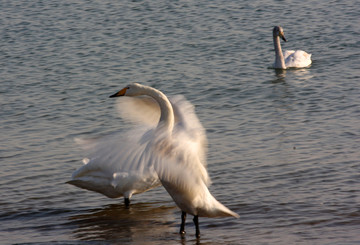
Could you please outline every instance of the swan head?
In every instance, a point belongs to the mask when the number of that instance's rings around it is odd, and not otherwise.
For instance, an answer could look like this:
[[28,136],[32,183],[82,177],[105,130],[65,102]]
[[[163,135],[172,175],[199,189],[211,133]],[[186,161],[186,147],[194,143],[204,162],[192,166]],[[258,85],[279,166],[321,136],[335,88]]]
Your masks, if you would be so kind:
[[137,83],[133,83],[128,85],[119,91],[114,94],[110,96],[110,98],[122,96],[136,96],[143,95],[144,93],[144,86]]
[[284,40],[285,42],[287,41],[284,34],[283,29],[283,28],[279,26],[275,26],[273,29],[273,36],[274,38],[278,36]]

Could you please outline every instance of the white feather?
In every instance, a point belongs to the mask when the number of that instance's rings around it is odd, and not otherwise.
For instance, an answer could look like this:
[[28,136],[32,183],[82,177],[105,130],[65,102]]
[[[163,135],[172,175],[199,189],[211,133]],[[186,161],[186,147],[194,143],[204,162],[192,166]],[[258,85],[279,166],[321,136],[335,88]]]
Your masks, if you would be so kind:
[[312,62],[311,59],[311,54],[306,53],[305,51],[299,50],[293,51],[295,50],[287,50],[284,52],[285,66],[288,68],[294,67],[295,68],[301,68],[310,66]]
[[72,179],[69,183],[85,189],[101,193],[109,197],[114,198],[123,196],[129,198],[134,194],[140,193],[161,185],[156,173],[153,168],[148,167],[147,158],[149,157],[146,151],[147,143],[141,141],[142,136],[148,130],[144,127],[126,132],[121,132],[96,139],[91,141],[77,139],[77,142],[82,144],[88,155],[83,161],[86,164],[73,173]]

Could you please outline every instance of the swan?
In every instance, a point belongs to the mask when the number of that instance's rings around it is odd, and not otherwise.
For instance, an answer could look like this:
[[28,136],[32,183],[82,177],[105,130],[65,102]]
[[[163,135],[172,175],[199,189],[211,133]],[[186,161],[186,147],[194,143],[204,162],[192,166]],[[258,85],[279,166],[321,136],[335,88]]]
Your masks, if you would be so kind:
[[[209,191],[210,179],[206,169],[206,156],[207,141],[205,131],[195,113],[193,106],[182,97],[176,97],[170,100],[162,92],[151,87],[132,83],[109,97],[116,97],[123,96],[139,100],[137,103],[132,100],[133,106],[127,103],[128,106],[124,109],[133,121],[142,122],[151,126],[145,130],[141,130],[141,126],[136,127],[141,133],[135,133],[131,147],[137,147],[137,151],[133,150],[128,153],[134,161],[130,164],[125,164],[131,170],[135,169],[139,173],[146,172],[150,169],[155,171],[161,183],[177,205],[182,210],[181,217],[180,234],[185,234],[185,226],[186,214],[190,214],[194,216],[194,221],[196,232],[196,237],[200,237],[199,222],[198,217],[220,217],[233,216],[238,218],[239,215],[227,208],[213,197]],[[159,115],[149,122],[145,122],[147,115],[143,111],[150,111]],[[141,110],[140,107],[145,107],[145,110]],[[143,135],[138,137],[139,134]]]
[[305,51],[299,50],[293,51],[295,50],[286,50],[283,55],[280,43],[280,36],[285,42],[287,41],[284,35],[283,28],[279,26],[275,26],[273,29],[273,39],[275,50],[275,62],[273,66],[275,69],[298,68],[302,68],[307,67],[312,63],[311,58],[311,54],[306,53]]
[[[152,140],[149,136],[154,133],[154,129],[158,124],[162,125],[167,112],[161,113],[159,104],[151,97],[131,97],[128,92],[126,97],[123,97],[117,105],[119,112],[123,118],[137,124],[137,127],[127,131],[95,139],[87,140],[77,138],[75,141],[83,147],[89,154],[83,161],[84,165],[72,174],[72,179],[66,183],[85,189],[100,193],[110,198],[124,197],[125,206],[129,207],[131,198],[133,194],[138,194],[162,185],[156,172],[151,164],[146,162],[152,156],[151,148]],[[191,144],[197,152],[197,156],[201,159],[205,159],[206,139],[204,131],[196,116],[192,105],[181,96],[176,96],[170,99],[174,115],[174,124],[179,135],[186,133],[192,136]],[[139,85],[132,85],[134,91]],[[152,91],[150,88],[145,91]],[[161,133],[161,129],[157,130]],[[205,164],[205,160],[201,161]],[[150,94],[157,94],[153,92]]]

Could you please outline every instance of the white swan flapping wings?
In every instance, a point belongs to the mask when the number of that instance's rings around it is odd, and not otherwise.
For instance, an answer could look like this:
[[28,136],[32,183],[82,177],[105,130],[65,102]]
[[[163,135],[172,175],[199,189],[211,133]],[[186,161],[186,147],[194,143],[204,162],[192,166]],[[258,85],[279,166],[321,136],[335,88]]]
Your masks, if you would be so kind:
[[[117,151],[111,149],[120,143],[110,142],[108,146],[95,147],[97,153],[107,151],[107,160],[102,164],[95,164],[88,168],[97,173],[110,172],[108,180],[111,184],[114,180],[112,169],[121,170],[116,177],[121,178],[127,174],[134,176],[137,181],[143,182],[144,177],[152,179],[154,171],[165,188],[182,212],[182,222],[180,230],[181,235],[185,233],[185,222],[186,212],[194,216],[194,222],[196,226],[196,235],[200,236],[198,221],[198,216],[214,217],[233,216],[238,217],[238,215],[227,208],[216,200],[210,193],[208,189],[210,181],[206,168],[206,149],[207,142],[205,132],[195,113],[193,106],[182,97],[178,96],[170,100],[161,92],[153,88],[134,83],[127,86],[110,97],[126,96],[130,98],[121,102],[119,108],[124,108],[122,115],[137,123],[133,131],[129,132],[124,150]],[[155,113],[150,119],[145,120],[148,111]],[[78,178],[79,174],[75,172],[73,178]],[[108,170],[103,172],[104,164]],[[122,107],[122,103],[126,103],[127,107]],[[116,179],[116,184],[121,182]],[[142,97],[144,95],[149,97]]]
[[[141,193],[161,185],[159,178],[153,167],[153,162],[156,161],[152,152],[151,145],[155,140],[161,136],[158,131],[155,135],[155,129],[159,121],[162,125],[160,106],[152,97],[122,97],[117,106],[120,113],[123,118],[135,123],[135,127],[127,131],[91,140],[76,139],[76,142],[80,144],[89,155],[83,161],[84,165],[73,173],[72,178],[68,183],[81,188],[97,192],[111,198],[124,197],[125,206],[129,206],[131,195]],[[175,96],[171,101],[175,116],[174,127],[178,134],[191,136],[192,148],[202,160],[204,167],[206,164],[205,159],[206,141],[205,132],[196,116],[192,105],[181,96]]]
[[306,53],[305,51],[299,50],[293,51],[295,50],[286,50],[283,55],[280,43],[280,38],[282,38],[285,42],[287,41],[284,34],[283,29],[283,28],[279,26],[275,26],[273,29],[273,39],[275,51],[275,56],[276,54],[275,61],[273,67],[277,69],[296,68],[301,68],[308,67],[312,63],[311,58],[311,54]]

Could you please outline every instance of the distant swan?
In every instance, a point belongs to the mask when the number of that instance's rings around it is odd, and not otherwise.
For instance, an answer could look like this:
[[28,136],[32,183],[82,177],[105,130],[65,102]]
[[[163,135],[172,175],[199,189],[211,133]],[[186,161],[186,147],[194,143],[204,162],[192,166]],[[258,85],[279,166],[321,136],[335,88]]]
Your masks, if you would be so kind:
[[286,50],[283,55],[280,43],[280,36],[285,42],[287,41],[284,35],[283,29],[279,26],[275,26],[273,29],[273,39],[275,50],[275,62],[273,67],[277,69],[296,68],[302,68],[307,67],[312,63],[311,58],[311,54],[306,53],[305,51],[299,50],[293,51],[295,50]]
[[[144,123],[139,125],[132,133],[132,140],[127,148],[129,152],[121,151],[121,154],[116,154],[113,158],[111,162],[117,162],[121,159],[129,170],[135,171],[141,175],[143,171],[155,170],[162,184],[178,206],[182,210],[181,221],[180,234],[185,234],[185,221],[187,212],[193,216],[196,229],[196,236],[199,237],[200,233],[198,219],[199,216],[210,217],[221,217],[230,216],[239,217],[238,215],[227,208],[215,199],[210,193],[208,189],[210,181],[206,168],[206,156],[207,141],[204,129],[196,116],[193,106],[182,97],[177,97],[170,100],[160,91],[150,87],[135,83],[129,85],[110,97],[129,96],[133,99],[139,99],[140,104],[136,102],[131,106],[125,109],[129,117],[141,123],[146,121],[147,115],[143,112],[159,113],[158,123],[153,124],[153,118],[150,121],[151,126],[144,130]],[[151,99],[147,102],[150,99],[140,95],[148,95]],[[125,160],[131,159],[131,163]],[[121,155],[125,153],[125,157]]]

